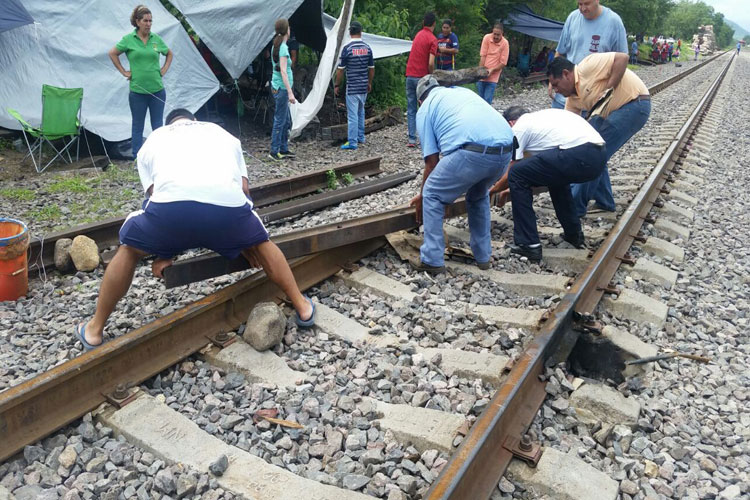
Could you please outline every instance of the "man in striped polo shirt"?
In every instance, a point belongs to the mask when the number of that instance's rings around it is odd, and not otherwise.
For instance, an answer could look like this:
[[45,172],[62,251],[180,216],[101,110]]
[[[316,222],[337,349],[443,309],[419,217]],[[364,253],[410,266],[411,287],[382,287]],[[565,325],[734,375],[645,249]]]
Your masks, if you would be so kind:
[[357,144],[365,144],[365,102],[368,94],[371,90],[374,73],[374,62],[372,48],[361,40],[362,26],[359,22],[353,21],[350,26],[349,31],[352,41],[343,47],[337,71],[334,92],[338,96],[342,77],[345,69],[347,82],[346,97],[346,102],[348,125],[348,141],[340,147],[344,150],[357,150]]

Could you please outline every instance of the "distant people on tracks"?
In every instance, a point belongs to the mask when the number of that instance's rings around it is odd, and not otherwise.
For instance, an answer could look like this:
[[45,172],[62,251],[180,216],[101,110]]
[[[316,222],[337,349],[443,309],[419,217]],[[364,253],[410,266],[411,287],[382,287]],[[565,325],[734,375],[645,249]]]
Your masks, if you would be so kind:
[[407,107],[408,147],[416,147],[417,140],[416,116],[418,108],[418,101],[416,89],[420,78],[433,72],[435,68],[435,61],[437,53],[437,39],[433,33],[436,23],[436,17],[434,12],[427,12],[424,16],[423,27],[417,34],[413,40],[406,67],[406,87]]
[[607,159],[604,138],[583,118],[577,114],[558,109],[548,109],[531,113],[518,105],[507,109],[503,115],[512,128],[516,143],[515,157],[506,173],[490,190],[490,194],[501,193],[501,200],[511,199],[514,228],[514,243],[510,252],[527,257],[530,261],[541,261],[542,249],[533,208],[533,195],[532,188],[546,185],[557,217],[563,228],[563,239],[577,248],[583,248],[585,243],[580,219],[576,216],[569,184],[591,181],[599,177],[606,168]]
[[130,213],[119,232],[121,246],[106,269],[101,285],[95,314],[91,320],[76,325],[76,335],[87,351],[101,345],[105,325],[119,300],[125,296],[131,284],[138,261],[151,254],[157,257],[152,264],[153,275],[161,278],[165,268],[171,265],[173,256],[190,249],[208,248],[230,259],[243,255],[253,267],[262,267],[268,276],[290,299],[296,311],[296,322],[301,327],[309,327],[314,323],[315,307],[310,299],[302,295],[283,253],[269,238],[269,234],[254,210],[249,195],[248,175],[240,142],[216,124],[196,121],[194,116],[186,109],[176,109],[167,116],[167,125],[151,134],[139,152],[137,160],[139,176],[147,197],[142,210]]
[[636,65],[639,52],[639,46],[638,41],[634,40],[631,45],[630,65],[631,64]]
[[699,43],[695,45],[694,52],[694,61],[696,61],[699,59],[700,53],[700,45]]
[[[562,56],[576,64],[592,53],[620,52],[626,54],[628,53],[627,37],[625,27],[619,15],[610,9],[601,5],[598,0],[578,0],[578,9],[571,12],[565,21],[556,52],[556,56]],[[551,85],[548,85],[548,92],[552,101],[552,107],[561,109],[565,108],[565,98],[554,91]]]
[[[136,29],[126,35],[110,50],[108,54],[114,66],[129,82],[129,104],[132,122],[131,135],[132,155],[136,157],[143,143],[143,134],[146,112],[150,115],[151,129],[155,130],[162,126],[166,97],[162,78],[169,69],[173,58],[173,54],[161,37],[151,31],[153,18],[151,12],[145,5],[137,5],[130,15],[131,25]],[[120,54],[125,54],[129,64],[129,70],[125,70],[120,61]],[[164,64],[160,65],[160,54],[165,56]]]
[[375,69],[372,48],[362,40],[362,24],[354,20],[350,25],[349,31],[352,41],[343,47],[341,52],[335,80],[334,92],[338,97],[341,81],[345,70],[346,72],[346,103],[348,127],[348,141],[341,146],[341,150],[356,150],[359,144],[365,144],[365,103],[369,92],[371,92]]
[[[577,65],[562,57],[557,57],[548,70],[548,75],[553,88],[567,98],[566,109],[580,115],[585,110],[587,120],[605,140],[608,161],[628,140],[644,126],[649,117],[651,109],[651,97],[646,86],[636,74],[627,68],[627,55],[619,53],[590,54]],[[571,189],[577,217],[582,217],[586,214],[588,202],[593,199],[596,203],[593,208],[608,211],[615,211],[615,205],[608,170],[605,168],[599,178],[583,183],[573,184]]]
[[509,43],[504,37],[504,27],[501,21],[496,21],[493,26],[492,32],[484,36],[480,48],[480,57],[479,66],[484,66],[489,70],[489,74],[487,78],[481,80],[476,83],[477,92],[487,103],[491,105],[493,100],[496,88],[501,74],[508,61],[509,51]]
[[452,20],[445,18],[442,22],[441,31],[437,38],[437,48],[436,69],[450,71],[455,70],[455,56],[459,51],[459,41],[457,36],[452,30]]
[[513,137],[510,127],[502,116],[477,95],[468,89],[440,87],[434,77],[427,75],[418,82],[417,93],[421,106],[417,115],[417,124],[425,166],[421,192],[409,202],[416,210],[417,222],[424,222],[424,241],[420,251],[420,261],[411,263],[416,270],[436,274],[444,271],[444,250],[443,221],[445,208],[465,193],[470,233],[470,245],[478,267],[487,270],[490,265],[491,250],[489,188],[500,178],[510,161]]
[[741,42],[738,42],[736,46],[737,51],[737,55],[739,55],[741,50],[742,45]]
[[273,161],[279,161],[296,156],[288,148],[288,137],[291,124],[291,117],[288,106],[297,102],[293,90],[293,75],[290,54],[287,43],[290,33],[288,19],[280,18],[275,21],[275,32],[270,53],[272,67],[271,90],[275,106],[269,156]]

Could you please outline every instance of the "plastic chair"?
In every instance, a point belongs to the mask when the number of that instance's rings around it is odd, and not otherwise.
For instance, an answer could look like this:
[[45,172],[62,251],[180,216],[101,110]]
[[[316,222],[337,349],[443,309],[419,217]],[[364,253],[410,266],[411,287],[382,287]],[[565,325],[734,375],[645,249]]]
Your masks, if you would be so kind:
[[[83,92],[83,88],[61,88],[48,85],[42,85],[42,122],[39,128],[33,127],[23,119],[17,111],[7,108],[9,114],[18,120],[22,127],[23,134],[29,150],[27,156],[31,156],[37,172],[41,173],[53,162],[59,157],[69,163],[73,161],[69,151],[73,144],[77,143],[76,160],[79,158],[81,125],[80,121]],[[42,166],[42,150],[45,142],[52,147],[56,154],[46,165]],[[63,139],[63,145],[59,149],[52,141]],[[35,139],[32,145],[29,136]],[[37,151],[39,159],[34,158]]]

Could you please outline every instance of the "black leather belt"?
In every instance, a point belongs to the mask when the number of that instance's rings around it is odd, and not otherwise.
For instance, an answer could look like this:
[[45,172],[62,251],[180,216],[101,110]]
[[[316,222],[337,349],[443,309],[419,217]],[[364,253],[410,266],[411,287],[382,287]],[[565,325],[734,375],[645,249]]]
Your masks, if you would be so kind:
[[504,146],[494,146],[490,147],[479,144],[472,143],[468,143],[459,147],[458,149],[462,149],[467,151],[474,152],[491,155],[500,155],[504,154],[511,153],[513,149],[512,145]]
[[642,94],[633,99],[632,101],[647,101],[651,100],[651,96],[648,94]]

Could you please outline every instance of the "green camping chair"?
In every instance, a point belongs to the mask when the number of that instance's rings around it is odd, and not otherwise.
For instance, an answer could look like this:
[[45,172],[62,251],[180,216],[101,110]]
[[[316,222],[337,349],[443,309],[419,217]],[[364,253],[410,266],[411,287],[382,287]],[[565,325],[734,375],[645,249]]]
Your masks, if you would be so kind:
[[[73,161],[69,151],[74,143],[78,145],[76,155],[77,161],[80,148],[79,138],[81,131],[80,117],[83,88],[61,88],[48,85],[42,85],[42,122],[39,128],[33,127],[23,119],[17,111],[7,108],[8,113],[19,121],[29,150],[27,156],[31,156],[37,172],[41,173],[53,162],[59,157],[69,163]],[[45,142],[52,147],[56,154],[46,165],[42,166],[42,150]],[[62,146],[58,148],[52,141],[63,140]],[[30,143],[29,136],[35,139],[33,144]],[[34,158],[38,150],[39,159]]]

